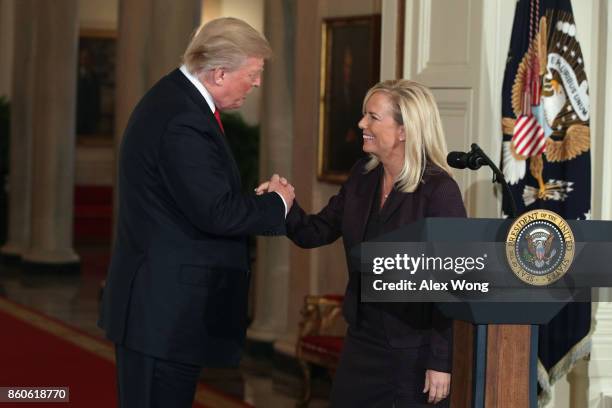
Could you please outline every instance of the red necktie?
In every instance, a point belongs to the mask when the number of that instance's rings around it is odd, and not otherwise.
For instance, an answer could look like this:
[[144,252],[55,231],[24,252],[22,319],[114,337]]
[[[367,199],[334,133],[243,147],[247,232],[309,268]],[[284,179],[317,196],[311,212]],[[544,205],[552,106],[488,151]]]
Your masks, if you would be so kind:
[[219,109],[215,109],[214,115],[223,133],[224,133],[224,130],[220,116],[220,112]]

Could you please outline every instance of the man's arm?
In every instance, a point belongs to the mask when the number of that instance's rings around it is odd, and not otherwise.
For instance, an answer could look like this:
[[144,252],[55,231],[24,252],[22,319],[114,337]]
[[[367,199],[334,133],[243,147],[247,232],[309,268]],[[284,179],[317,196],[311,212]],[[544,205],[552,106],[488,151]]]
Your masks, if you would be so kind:
[[219,135],[207,133],[205,122],[196,114],[184,114],[177,117],[170,122],[163,137],[159,153],[160,171],[165,184],[177,206],[190,222],[203,231],[213,234],[228,236],[259,234],[271,235],[284,232],[284,220],[285,208],[282,200],[277,193],[265,194],[261,196],[244,195],[232,189],[227,170],[228,164],[219,146],[212,138]]

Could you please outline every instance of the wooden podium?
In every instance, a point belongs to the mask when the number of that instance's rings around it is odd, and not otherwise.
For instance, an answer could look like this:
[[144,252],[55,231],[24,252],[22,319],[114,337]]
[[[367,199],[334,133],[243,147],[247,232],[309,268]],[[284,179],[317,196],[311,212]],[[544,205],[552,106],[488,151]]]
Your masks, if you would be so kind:
[[454,324],[453,367],[451,391],[451,408],[510,408],[537,407],[537,368],[538,324],[545,324],[560,311],[565,303],[507,303],[463,303],[459,304],[447,303],[438,305],[445,315],[456,320]]
[[[538,325],[547,323],[566,305],[562,301],[525,303],[509,302],[465,302],[437,303],[437,307],[448,317],[454,319],[453,369],[451,391],[451,408],[537,408],[537,397]],[[513,219],[426,218],[378,238],[375,242],[445,242],[449,243],[484,242],[504,242]],[[567,221],[573,231],[576,242],[607,242],[612,235],[612,221]],[[350,253],[355,262],[362,255],[359,247]],[[605,255],[600,264],[610,264],[610,255]],[[593,286],[611,286],[607,283]]]

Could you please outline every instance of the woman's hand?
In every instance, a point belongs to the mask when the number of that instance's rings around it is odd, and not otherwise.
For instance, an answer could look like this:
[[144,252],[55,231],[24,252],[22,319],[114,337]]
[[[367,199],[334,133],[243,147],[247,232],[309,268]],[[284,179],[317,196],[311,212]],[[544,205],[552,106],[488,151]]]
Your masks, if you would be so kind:
[[428,368],[425,373],[425,384],[423,393],[429,393],[428,399],[428,403],[432,403],[435,404],[448,397],[450,390],[451,373],[449,373],[436,371]]

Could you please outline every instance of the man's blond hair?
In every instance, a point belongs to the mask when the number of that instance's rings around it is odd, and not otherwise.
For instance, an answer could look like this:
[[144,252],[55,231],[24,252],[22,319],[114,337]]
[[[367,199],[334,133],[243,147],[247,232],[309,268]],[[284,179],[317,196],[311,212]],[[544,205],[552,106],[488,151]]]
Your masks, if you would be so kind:
[[212,20],[201,27],[193,37],[183,56],[183,61],[189,71],[194,74],[218,68],[224,68],[231,71],[239,68],[248,57],[262,58],[266,59],[271,57],[272,51],[268,42],[265,37],[247,23],[239,19],[230,17],[224,17]]

